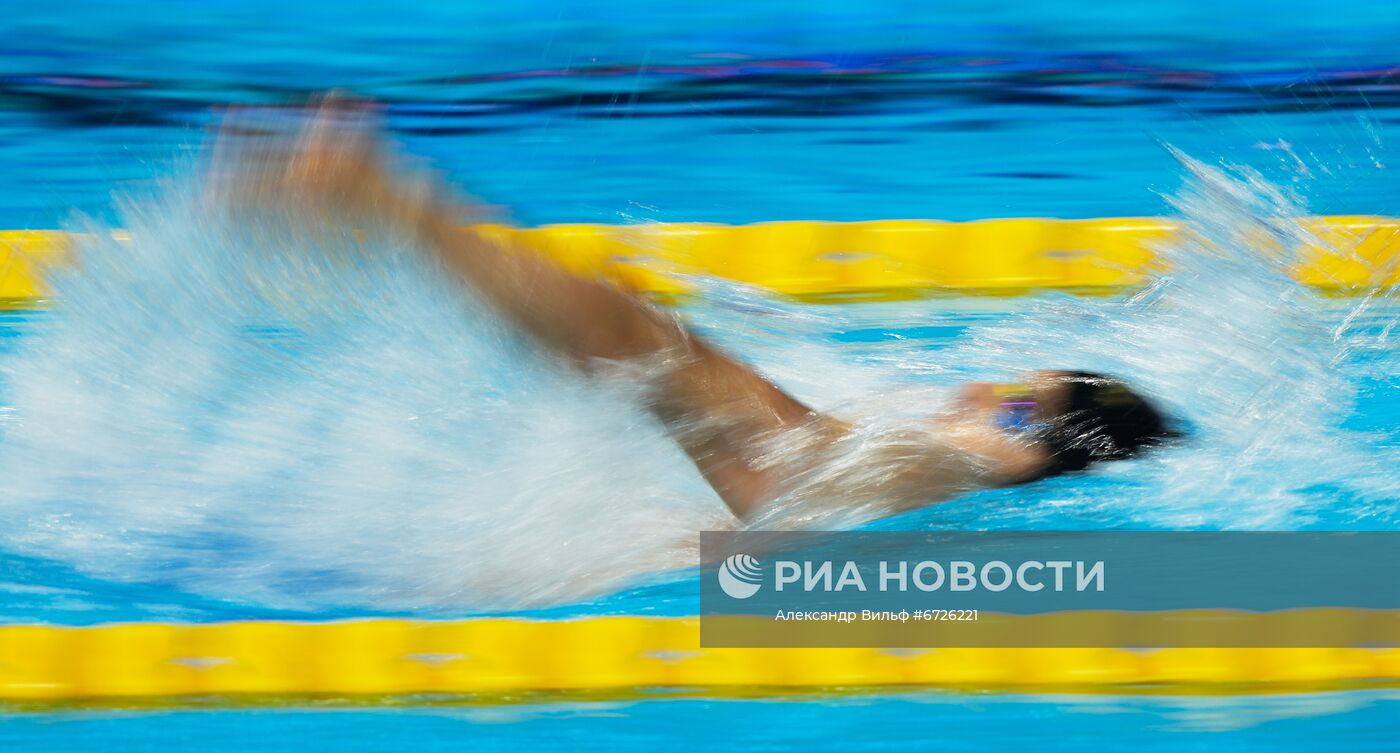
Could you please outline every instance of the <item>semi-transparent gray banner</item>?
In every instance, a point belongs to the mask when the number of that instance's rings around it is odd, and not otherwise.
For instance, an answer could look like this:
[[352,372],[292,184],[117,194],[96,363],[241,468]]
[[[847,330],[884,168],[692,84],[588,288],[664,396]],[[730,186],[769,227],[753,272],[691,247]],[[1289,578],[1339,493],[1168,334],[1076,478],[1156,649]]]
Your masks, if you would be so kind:
[[1400,645],[1400,532],[744,532],[702,533],[701,640],[708,647],[1368,647]]

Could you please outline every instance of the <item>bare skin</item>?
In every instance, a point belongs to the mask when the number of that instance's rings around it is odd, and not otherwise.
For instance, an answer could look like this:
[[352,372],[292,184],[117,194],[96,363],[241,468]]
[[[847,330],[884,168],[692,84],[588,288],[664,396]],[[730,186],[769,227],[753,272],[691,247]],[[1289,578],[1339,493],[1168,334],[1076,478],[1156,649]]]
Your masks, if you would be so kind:
[[[452,205],[439,185],[426,179],[408,180],[390,170],[376,141],[361,128],[347,128],[348,106],[332,102],[324,106],[290,152],[242,154],[234,194],[240,202],[294,205],[308,221],[386,224],[412,237],[433,253],[472,291],[531,336],[588,372],[601,363],[644,363],[650,375],[650,407],[734,514],[744,521],[811,478],[821,479],[832,450],[851,438],[853,425],[811,409],[750,368],[687,330],[679,321],[632,294],[600,281],[572,275],[531,250],[501,245],[462,225],[471,207]],[[836,480],[824,481],[829,488],[805,489],[806,496],[888,498],[890,510],[937,502],[970,489],[1016,483],[1036,476],[1049,460],[1042,449],[1005,433],[993,422],[999,403],[989,384],[967,384],[954,412],[926,425],[912,427],[898,449],[875,454],[865,462],[879,465],[857,491]],[[1066,399],[1055,372],[1037,372],[1027,382],[1045,416],[1053,415]],[[803,451],[784,455],[786,461],[761,460],[765,449],[787,438],[799,438]],[[224,134],[216,147],[216,160],[228,161],[230,135]]]

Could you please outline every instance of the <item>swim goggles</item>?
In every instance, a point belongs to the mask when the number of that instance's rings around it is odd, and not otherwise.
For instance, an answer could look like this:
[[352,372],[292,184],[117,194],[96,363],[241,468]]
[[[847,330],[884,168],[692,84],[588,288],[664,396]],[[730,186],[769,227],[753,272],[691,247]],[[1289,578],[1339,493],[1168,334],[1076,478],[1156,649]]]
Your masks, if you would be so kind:
[[1040,427],[1036,415],[1037,403],[1031,388],[1023,384],[999,384],[993,386],[993,392],[999,400],[999,409],[996,415],[995,422],[1000,429],[1018,433],[1030,431]]

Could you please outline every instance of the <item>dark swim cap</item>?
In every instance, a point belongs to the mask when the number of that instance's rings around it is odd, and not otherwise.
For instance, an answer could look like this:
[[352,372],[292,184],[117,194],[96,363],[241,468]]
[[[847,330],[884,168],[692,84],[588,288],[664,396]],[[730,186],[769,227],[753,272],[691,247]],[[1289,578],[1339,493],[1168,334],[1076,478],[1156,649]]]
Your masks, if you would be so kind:
[[1170,427],[1160,411],[1120,380],[1090,372],[1066,372],[1065,380],[1070,384],[1068,403],[1063,413],[1049,422],[1039,437],[1051,452],[1050,464],[1041,478],[1085,469],[1096,462],[1134,457],[1143,449],[1159,445],[1170,439],[1179,437],[1180,433]]

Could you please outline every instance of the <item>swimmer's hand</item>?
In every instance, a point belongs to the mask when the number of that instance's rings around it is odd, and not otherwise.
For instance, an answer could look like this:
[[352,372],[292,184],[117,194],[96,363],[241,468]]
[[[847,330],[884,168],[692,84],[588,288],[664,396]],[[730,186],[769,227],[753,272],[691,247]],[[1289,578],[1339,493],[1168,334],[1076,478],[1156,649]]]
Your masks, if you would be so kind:
[[299,216],[329,223],[378,224],[414,231],[443,215],[437,180],[425,174],[411,176],[390,167],[371,105],[333,94],[320,101],[309,121],[292,138],[281,132],[266,119],[235,111],[225,116],[214,145],[210,196],[225,206],[294,211]]

